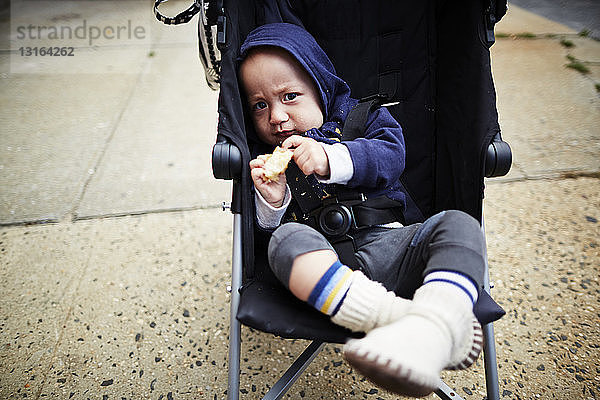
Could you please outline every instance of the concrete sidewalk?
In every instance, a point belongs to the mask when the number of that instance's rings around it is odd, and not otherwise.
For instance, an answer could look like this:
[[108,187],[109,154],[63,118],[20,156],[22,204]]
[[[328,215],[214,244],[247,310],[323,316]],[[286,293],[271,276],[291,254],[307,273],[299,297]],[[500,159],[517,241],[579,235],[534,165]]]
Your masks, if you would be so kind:
[[[232,215],[219,209],[230,197],[230,183],[213,180],[209,158],[215,138],[217,94],[206,87],[197,54],[195,23],[169,28],[154,21],[147,1],[130,1],[124,9],[110,11],[111,2],[77,2],[64,2],[72,8],[16,6],[10,17],[0,18],[3,32],[12,24],[66,24],[84,20],[96,25],[132,22],[148,34],[140,42],[104,43],[91,50],[77,47],[75,56],[58,65],[69,73],[38,73],[45,68],[58,68],[50,60],[37,57],[18,59],[18,37],[4,38],[0,59],[0,289],[0,398],[111,399],[224,399],[227,386],[227,349]],[[600,391],[600,282],[600,223],[600,42],[581,36],[569,28],[513,6],[497,27],[498,39],[491,51],[502,133],[514,150],[514,166],[508,176],[487,182],[485,214],[494,297],[507,309],[508,315],[496,324],[501,395],[506,398],[598,398]],[[340,346],[328,345],[290,391],[286,398],[329,399],[396,399],[355,374],[343,360]],[[260,398],[308,342],[283,340],[244,328],[242,351],[242,399]],[[482,399],[485,393],[482,358],[470,371],[444,374],[446,381],[466,399]],[[165,14],[187,7],[187,1],[165,3]],[[588,68],[585,75],[567,64]]]

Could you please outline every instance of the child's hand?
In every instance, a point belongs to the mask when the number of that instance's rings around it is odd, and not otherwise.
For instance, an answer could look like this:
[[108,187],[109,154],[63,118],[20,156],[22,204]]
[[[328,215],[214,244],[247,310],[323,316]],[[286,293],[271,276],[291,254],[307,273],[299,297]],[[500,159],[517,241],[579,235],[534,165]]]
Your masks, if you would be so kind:
[[315,139],[294,135],[289,137],[282,143],[281,147],[286,148],[293,148],[294,152],[293,159],[305,175],[315,174],[319,176],[327,178],[330,174],[329,161],[327,156],[322,146]]
[[280,174],[276,181],[268,181],[265,179],[263,167],[266,161],[256,158],[258,159],[251,160],[249,165],[251,169],[251,176],[255,187],[266,201],[275,208],[280,208],[283,204],[286,188],[286,177],[284,173]]

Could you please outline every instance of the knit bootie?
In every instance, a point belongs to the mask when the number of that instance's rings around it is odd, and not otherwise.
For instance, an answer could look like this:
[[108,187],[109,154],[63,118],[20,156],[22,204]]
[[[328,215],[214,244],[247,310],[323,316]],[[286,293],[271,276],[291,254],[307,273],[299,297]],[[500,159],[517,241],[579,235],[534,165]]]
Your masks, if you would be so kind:
[[450,284],[426,284],[416,292],[413,300],[405,314],[394,323],[372,330],[364,338],[349,340],[344,347],[344,356],[351,365],[373,382],[388,390],[403,395],[416,397],[425,396],[437,389],[441,383],[440,374],[443,369],[457,369],[469,367],[477,358],[482,348],[481,328],[474,317],[471,306]]
[[361,271],[354,271],[352,274],[352,283],[337,313],[331,317],[332,322],[356,332],[368,332],[375,328],[387,325],[395,321],[406,312],[411,302],[412,301],[398,297],[392,292],[388,291],[381,283],[368,279]]

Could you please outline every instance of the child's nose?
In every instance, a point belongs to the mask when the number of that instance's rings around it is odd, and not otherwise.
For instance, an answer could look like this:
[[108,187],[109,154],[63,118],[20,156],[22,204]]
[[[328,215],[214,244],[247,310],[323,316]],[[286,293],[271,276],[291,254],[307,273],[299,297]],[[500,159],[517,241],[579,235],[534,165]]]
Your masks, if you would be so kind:
[[289,117],[287,113],[284,108],[285,107],[279,106],[274,106],[276,107],[272,107],[270,117],[270,123],[276,125],[280,124],[283,122],[287,121]]

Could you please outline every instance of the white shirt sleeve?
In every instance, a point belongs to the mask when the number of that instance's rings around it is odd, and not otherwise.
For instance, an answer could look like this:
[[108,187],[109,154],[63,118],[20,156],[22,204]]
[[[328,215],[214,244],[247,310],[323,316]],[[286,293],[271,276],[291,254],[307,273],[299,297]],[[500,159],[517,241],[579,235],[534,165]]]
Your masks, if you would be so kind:
[[344,145],[340,143],[328,144],[320,143],[325,151],[329,160],[330,174],[329,179],[317,178],[320,182],[324,183],[347,184],[350,179],[352,178],[354,171],[352,160],[348,148]]
[[258,190],[255,190],[255,197],[256,211],[258,223],[261,228],[268,229],[275,228],[280,225],[282,219],[291,201],[291,193],[289,188],[286,184],[286,189],[282,206],[278,208],[271,206],[261,195]]

